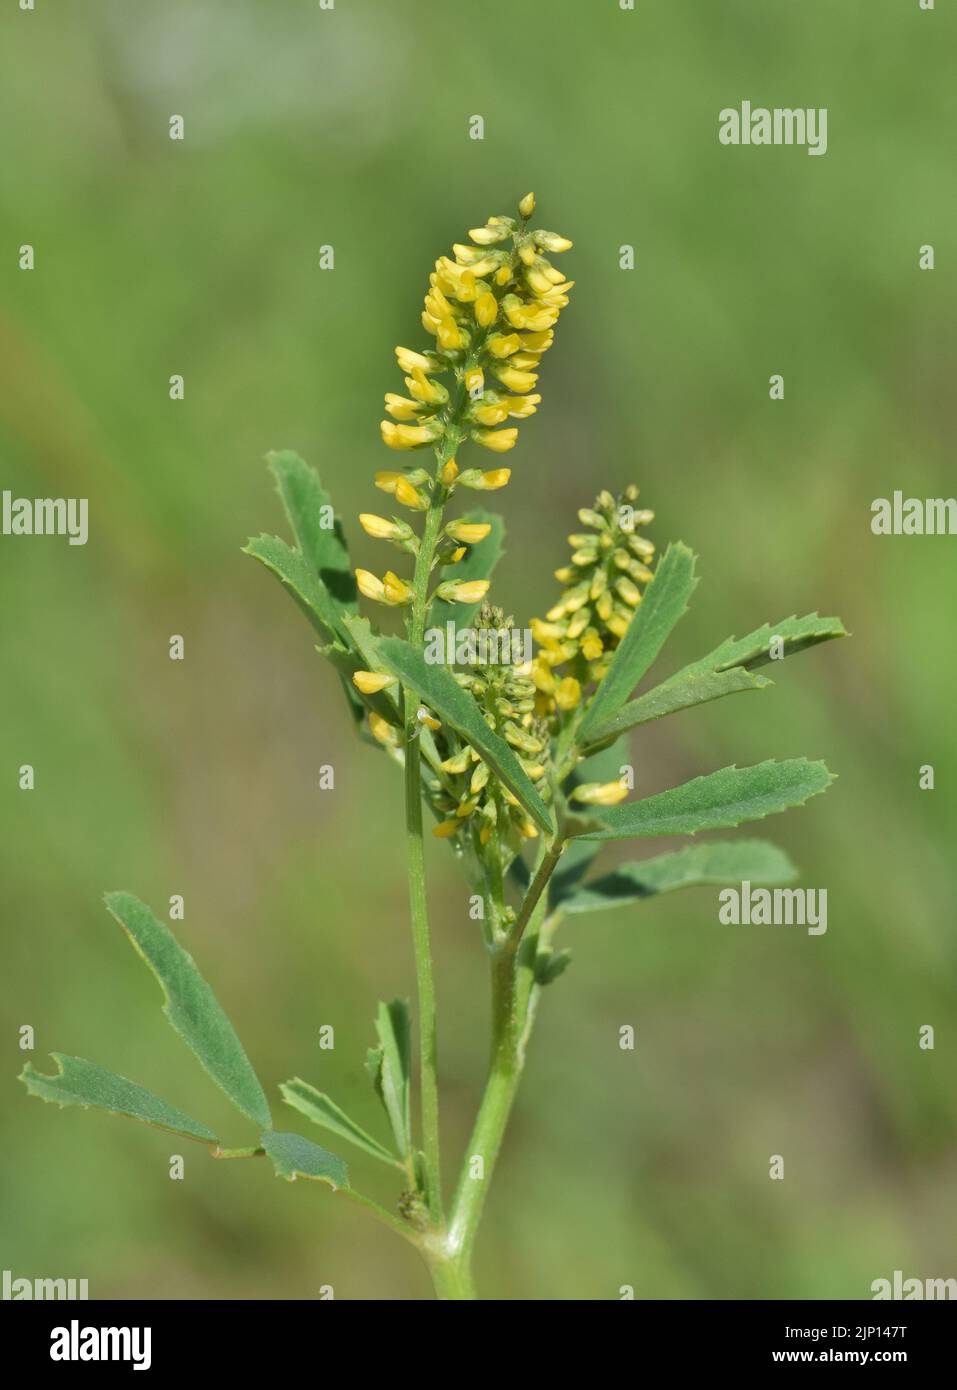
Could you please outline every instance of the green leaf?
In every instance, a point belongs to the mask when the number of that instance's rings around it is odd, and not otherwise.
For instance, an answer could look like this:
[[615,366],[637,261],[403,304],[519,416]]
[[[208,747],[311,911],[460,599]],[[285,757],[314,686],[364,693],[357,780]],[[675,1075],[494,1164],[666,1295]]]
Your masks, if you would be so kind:
[[731,828],[801,804],[810,797],[826,790],[833,778],[823,762],[811,762],[803,758],[780,762],[771,760],[749,768],[729,767],[645,799],[607,808],[589,807],[591,814],[604,828],[584,831],[582,839],[599,840],[668,835],[695,834],[704,830]]
[[675,712],[740,691],[761,689],[773,684],[768,678],[754,674],[745,667],[735,667],[722,671],[705,671],[673,676],[640,697],[627,703],[608,721],[592,730],[587,742],[590,748],[603,746],[607,740],[613,740],[631,728]]
[[565,913],[579,913],[622,906],[654,895],[687,887],[748,881],[755,884],[790,883],[796,876],[796,869],[785,852],[769,842],[758,840],[740,840],[699,844],[642,861],[620,865],[610,873],[590,882],[575,886],[560,903]]
[[422,701],[476,749],[503,783],[544,831],[551,835],[553,828],[549,813],[509,745],[488,727],[474,698],[458,685],[451,673],[443,666],[427,664],[422,654],[397,636],[380,640],[379,650],[384,666],[414,691]]
[[275,575],[325,641],[329,643],[341,636],[339,625],[342,614],[341,607],[301,553],[293,549],[279,538],[263,534],[250,540],[242,551],[257,559]]
[[[451,580],[474,580],[489,579],[503,552],[505,528],[503,518],[498,514],[476,509],[463,514],[461,520],[470,523],[489,523],[492,529],[485,539],[470,547],[467,554],[456,564],[443,566],[438,577],[440,582]],[[481,604],[452,603],[435,599],[430,612],[429,627],[443,627],[450,621],[456,625],[456,630],[468,627]]]
[[57,1053],[51,1053],[58,1069],[58,1075],[49,1076],[35,1070],[31,1063],[27,1063],[19,1077],[30,1094],[48,1102],[54,1102],[62,1107],[76,1105],[86,1108],[93,1107],[150,1124],[202,1142],[217,1143],[217,1137],[205,1126],[137,1084],[84,1059]]
[[295,536],[298,550],[321,581],[341,613],[356,612],[357,590],[340,518],[334,515],[329,494],[323,489],[318,472],[292,451],[284,450],[268,453],[267,463],[276,480],[278,491]]
[[276,1175],[292,1182],[298,1177],[327,1182],[333,1189],[349,1188],[349,1177],[347,1165],[341,1158],[309,1140],[295,1133],[268,1130],[261,1135],[261,1144],[272,1162]]
[[822,618],[814,613],[801,618],[793,617],[784,619],[776,625],[765,624],[743,638],[729,638],[709,654],[683,668],[671,680],[675,680],[705,671],[723,671],[733,667],[743,667],[750,670],[771,662],[770,649],[772,637],[782,638],[784,656],[791,655],[828,640],[848,636],[841,621],[834,617]]
[[115,892],[105,896],[106,907],[123,928],[158,980],[165,996],[164,1011],[170,1023],[192,1050],[208,1073],[241,1112],[261,1127],[271,1127],[272,1121],[266,1097],[232,1025],[190,956],[178,943],[168,928],[156,918],[145,904],[129,893]]
[[625,701],[654,662],[672,630],[687,609],[689,599],[697,581],[694,574],[695,556],[687,546],[679,542],[668,547],[658,564],[653,578],[646,588],[633,618],[614,653],[607,672],[586,710],[580,730],[580,742],[588,744],[590,732],[608,721]]
[[[411,1150],[410,1087],[411,1065],[411,1025],[408,1001],[397,999],[387,1005],[380,1002],[375,1026],[380,1045],[379,1049],[371,1049],[367,1057],[367,1068],[373,1076],[374,1084],[387,1113],[399,1153],[405,1158]],[[373,1075],[374,1059],[378,1053],[377,1075]]]
[[330,1097],[298,1078],[294,1079],[280,1086],[281,1093],[288,1104],[299,1111],[316,1124],[345,1139],[370,1155],[391,1166],[403,1167],[393,1154],[356,1124]]

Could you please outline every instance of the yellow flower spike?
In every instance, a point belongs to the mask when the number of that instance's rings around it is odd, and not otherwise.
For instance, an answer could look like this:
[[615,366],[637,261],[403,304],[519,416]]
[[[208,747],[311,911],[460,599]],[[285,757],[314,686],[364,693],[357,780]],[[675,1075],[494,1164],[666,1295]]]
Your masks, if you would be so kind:
[[484,598],[490,586],[490,580],[452,580],[439,584],[436,590],[436,597],[447,602],[479,603]]
[[493,430],[477,430],[472,432],[472,437],[476,442],[489,449],[498,452],[506,452],[513,448],[517,440],[518,430],[514,426],[505,429]]
[[397,683],[396,678],[384,673],[379,673],[363,670],[356,670],[352,676],[352,682],[359,691],[364,694],[375,694]]
[[400,476],[396,481],[393,491],[396,500],[402,505],[417,511],[427,511],[429,506],[429,499],[427,495],[413,486],[404,476]]
[[494,323],[498,315],[498,302],[493,294],[486,291],[477,296],[475,303],[475,318],[481,327],[488,327]]
[[440,473],[440,480],[444,486],[451,487],[457,477],[459,472],[456,460],[453,458],[447,461],[443,466]]
[[491,530],[491,523],[471,523],[461,520],[457,520],[448,524],[445,529],[447,534],[453,539],[468,545],[477,544],[488,536]]
[[604,784],[592,783],[581,785],[571,793],[571,799],[589,805],[611,806],[619,803],[628,796],[628,788],[619,779]]
[[530,217],[534,211],[536,203],[534,192],[530,192],[523,197],[519,203],[519,211],[522,217],[526,219]]
[[385,601],[384,585],[380,579],[369,571],[360,568],[355,570],[355,576],[360,593],[372,600],[379,602]]
[[560,709],[567,711],[575,708],[581,702],[581,687],[579,681],[573,677],[565,677],[559,684],[555,694],[556,703]]
[[463,827],[461,821],[457,820],[449,820],[433,826],[432,831],[433,836],[440,838],[449,838],[459,832]]

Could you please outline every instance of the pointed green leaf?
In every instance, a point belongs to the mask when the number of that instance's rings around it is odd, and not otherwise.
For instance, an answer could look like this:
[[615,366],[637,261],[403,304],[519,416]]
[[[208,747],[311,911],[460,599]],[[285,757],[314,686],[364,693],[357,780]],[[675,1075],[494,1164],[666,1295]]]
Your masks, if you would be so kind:
[[367,1061],[370,1068],[375,1050],[380,1054],[377,1090],[388,1115],[399,1153],[405,1158],[411,1149],[410,1088],[411,1066],[411,1022],[408,1002],[397,998],[388,1005],[380,1003],[375,1024],[380,1045],[379,1049],[370,1051]]
[[347,1165],[339,1157],[296,1133],[267,1130],[261,1137],[261,1144],[272,1162],[276,1175],[293,1182],[298,1177],[327,1182],[333,1189],[349,1188],[349,1177]]
[[670,545],[662,557],[634,615],[613,656],[607,672],[587,708],[581,725],[580,742],[587,745],[591,731],[606,723],[624,703],[655,660],[673,628],[686,611],[691,594],[697,582],[694,573],[696,556],[681,542]]
[[590,813],[604,828],[587,830],[582,837],[591,840],[599,840],[668,835],[692,835],[704,830],[731,828],[790,808],[825,790],[833,779],[823,762],[811,762],[803,758],[780,762],[771,760],[749,768],[729,767],[645,799],[607,808],[589,807]]
[[243,1114],[262,1127],[271,1127],[272,1121],[266,1097],[232,1025],[190,956],[178,943],[168,928],[156,918],[146,905],[129,893],[115,892],[106,895],[105,901],[109,911],[123,928],[158,980],[165,996],[164,1011],[170,1023],[192,1050],[208,1073]]
[[280,1086],[281,1093],[288,1104],[299,1111],[316,1124],[345,1139],[370,1155],[391,1166],[402,1167],[394,1155],[359,1126],[327,1095],[297,1077]]
[[323,487],[318,472],[292,451],[285,450],[268,453],[267,460],[296,539],[298,550],[321,581],[340,613],[356,612],[357,592],[340,518],[334,514],[330,497]]
[[274,574],[322,637],[326,644],[341,636],[339,626],[342,613],[339,605],[305,558],[279,538],[263,534],[249,540],[243,551],[257,559]]
[[608,739],[615,739],[631,728],[675,712],[740,691],[763,689],[774,682],[741,666],[722,671],[703,671],[672,677],[638,698],[627,703],[609,720],[593,729],[588,736],[588,747],[601,747]]
[[[503,518],[498,514],[476,509],[463,514],[461,520],[470,523],[489,523],[492,529],[484,540],[470,547],[466,555],[457,564],[444,566],[438,577],[440,582],[451,580],[474,580],[489,579],[503,552],[505,528]],[[430,611],[429,626],[444,628],[449,621],[453,622],[458,630],[468,627],[481,604],[452,603],[436,599]]]
[[445,667],[427,663],[422,652],[417,651],[401,638],[389,637],[378,642],[383,665],[414,691],[422,701],[475,748],[530,815],[546,833],[551,833],[553,828],[549,812],[508,744],[488,727],[474,698],[460,686]]
[[673,680],[706,671],[723,671],[736,666],[752,670],[771,661],[770,649],[772,638],[777,637],[782,640],[784,656],[791,655],[825,641],[848,636],[840,620],[834,617],[822,618],[814,613],[801,618],[793,617],[784,619],[776,625],[765,624],[743,638],[729,638],[709,654],[679,671]]
[[76,1105],[86,1108],[93,1107],[150,1124],[202,1142],[217,1143],[217,1137],[205,1126],[137,1084],[84,1059],[52,1052],[59,1074],[51,1076],[36,1071],[31,1063],[27,1063],[19,1077],[31,1095],[62,1106]]
[[621,906],[657,894],[687,887],[748,881],[755,884],[774,884],[790,882],[796,877],[796,869],[785,852],[769,842],[756,839],[698,844],[639,862],[620,865],[610,873],[592,881],[574,886],[559,904],[565,913],[579,913]]

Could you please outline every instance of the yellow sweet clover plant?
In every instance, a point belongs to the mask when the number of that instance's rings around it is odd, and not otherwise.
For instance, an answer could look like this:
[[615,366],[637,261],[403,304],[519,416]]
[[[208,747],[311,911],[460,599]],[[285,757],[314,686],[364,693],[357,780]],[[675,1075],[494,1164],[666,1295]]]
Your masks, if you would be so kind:
[[[55,1053],[55,1076],[26,1067],[21,1075],[30,1093],[62,1105],[92,1106],[148,1122],[208,1145],[215,1158],[268,1157],[279,1176],[320,1180],[375,1215],[421,1251],[440,1299],[475,1299],[472,1265],[474,1243],[543,990],[567,968],[570,953],[553,949],[557,926],[566,916],[632,903],[688,885],[787,882],[795,872],[783,851],[761,840],[713,840],[594,874],[593,862],[604,841],[731,828],[802,803],[833,780],[823,763],[800,759],[719,770],[658,794],[636,798],[626,739],[631,730],[712,699],[772,684],[758,669],[773,659],[845,634],[837,618],[792,617],[725,643],[636,696],[696,585],[694,555],[679,542],[658,558],[645,530],[653,520],[631,482],[617,495],[606,489],[580,510],[555,605],[523,629],[487,598],[504,531],[501,516],[475,509],[448,517],[448,508],[469,494],[497,493],[511,481],[509,467],[482,467],[470,446],[504,455],[516,446],[520,427],[540,406],[539,372],[573,285],[551,259],[573,249],[568,238],[530,225],[536,200],[528,193],[514,216],[494,216],[434,263],[421,317],[429,346],[395,349],[407,394],[387,393],[381,440],[409,461],[375,474],[375,485],[401,509],[398,515],[360,514],[362,529],[398,552],[381,573],[351,568],[343,530],[316,472],[288,451],[269,458],[296,544],[263,534],[245,548],[274,573],[308,618],[339,677],[361,734],[403,769],[411,920],[417,983],[418,1049],[413,1063],[411,1010],[403,999],[379,1006],[366,1070],[387,1118],[389,1141],[362,1130],[329,1096],[297,1077],[279,1088],[285,1102],[325,1131],[393,1170],[398,1188],[391,1210],[356,1189],[343,1158],[297,1133],[275,1130],[268,1101],[239,1039],[191,957],[144,904],[126,892],[107,895],[107,906],[152,969],[163,989],[168,1020],[259,1135],[255,1143],[227,1148],[206,1126],[127,1079],[82,1059]],[[489,965],[492,1017],[488,1079],[450,1200],[442,1192],[436,999],[429,931],[424,850],[426,818],[432,835],[448,845],[483,907],[480,925]],[[358,597],[405,614],[405,637],[383,636],[358,610]],[[414,1072],[420,1113],[411,1114]]]

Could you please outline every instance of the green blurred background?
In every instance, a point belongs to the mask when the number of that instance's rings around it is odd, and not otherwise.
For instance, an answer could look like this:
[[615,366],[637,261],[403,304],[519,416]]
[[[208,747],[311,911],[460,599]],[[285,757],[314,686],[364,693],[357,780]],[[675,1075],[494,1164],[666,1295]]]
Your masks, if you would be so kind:
[[[392,461],[377,439],[383,391],[400,389],[392,345],[420,345],[420,303],[433,258],[534,187],[541,223],[576,240],[562,266],[579,284],[542,374],[543,408],[523,429],[504,494],[509,540],[493,595],[523,619],[547,605],[577,507],[634,479],[657,514],[654,539],[684,538],[700,553],[703,581],[659,668],[665,674],[726,637],[794,612],[840,613],[855,637],[788,663],[772,692],[650,725],[632,745],[642,792],[726,765],[804,754],[825,758],[841,778],[826,797],[763,827],[829,895],[829,933],[719,926],[713,889],[567,923],[574,966],[548,993],[479,1245],[478,1278],[487,1297],[560,1299],[643,1298],[867,1297],[875,1277],[955,1275],[954,917],[954,538],[874,538],[868,526],[874,497],[953,493],[955,11],[906,0],[639,0],[633,13],[611,0],[486,0],[480,7],[409,0],[228,0],[41,0],[26,14],[10,0],[0,17],[2,486],[19,495],[89,497],[90,543],[2,537],[3,1173],[0,1263],[17,1275],[89,1277],[92,1297],[255,1298],[428,1298],[429,1284],[412,1251],[323,1189],[277,1182],[260,1163],[223,1165],[146,1127],[29,1100],[16,1082],[19,1025],[36,1028],[35,1065],[62,1049],[131,1075],[242,1144],[250,1134],[164,1022],[157,988],[100,904],[103,890],[125,886],[165,913],[170,893],[186,897],[180,933],[233,1017],[268,1090],[299,1073],[381,1132],[361,1066],[376,1000],[412,991],[399,776],[352,735],[341,695],[294,606],[239,548],[249,534],[284,527],[262,454],[290,446],[318,466],[346,520],[356,561],[381,570],[383,553],[351,519],[377,502],[370,475]],[[481,943],[446,848],[431,849],[446,1157],[463,1146],[485,1067],[486,995]],[[829,153],[719,146],[717,111],[743,101],[829,108]],[[386,1200],[391,1191],[357,1154],[353,1173]],[[335,792],[318,790],[318,766],[335,763]],[[17,768],[35,765],[36,791],[17,790]],[[921,244],[935,244],[937,270],[918,271]],[[186,661],[167,659],[171,633],[185,635]],[[20,244],[36,246],[36,270],[17,269]],[[168,400],[169,374],[184,374],[185,401]],[[636,1051],[618,1050],[621,1024],[636,1026]],[[186,1154],[185,1182],[166,1175],[175,1151]],[[769,1155],[785,1156],[785,1181],[768,1180]],[[917,789],[923,763],[935,765],[937,790]],[[320,1025],[335,1025],[335,1051],[318,1050]],[[916,1046],[924,1023],[937,1027],[936,1051]],[[319,245],[335,246],[335,271],[318,269]],[[172,113],[185,116],[185,142],[167,138]],[[780,372],[786,400],[768,400],[768,376]],[[624,243],[636,246],[636,270],[617,268]],[[485,141],[467,138],[471,115],[485,117]]]

